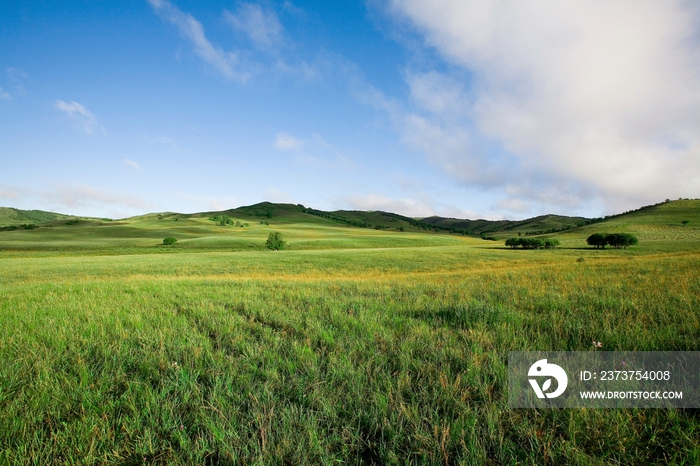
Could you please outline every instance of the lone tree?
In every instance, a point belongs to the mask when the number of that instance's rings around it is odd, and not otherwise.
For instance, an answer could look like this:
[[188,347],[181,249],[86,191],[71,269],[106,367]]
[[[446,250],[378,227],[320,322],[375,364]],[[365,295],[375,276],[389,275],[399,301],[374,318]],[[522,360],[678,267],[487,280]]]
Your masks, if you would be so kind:
[[687,224],[691,223],[687,220],[684,220],[680,223],[682,223],[683,227],[687,226]]
[[177,241],[177,239],[173,237],[167,237],[163,239],[163,245],[172,245],[176,243]]
[[280,232],[271,232],[268,237],[266,241],[266,247],[271,250],[280,250],[285,248],[286,242],[284,241]]

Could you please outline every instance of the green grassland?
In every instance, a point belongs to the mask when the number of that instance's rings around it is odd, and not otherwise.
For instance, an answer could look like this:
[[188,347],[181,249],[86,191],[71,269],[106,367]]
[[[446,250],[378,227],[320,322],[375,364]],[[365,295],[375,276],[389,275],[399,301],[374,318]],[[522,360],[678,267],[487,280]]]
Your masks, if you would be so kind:
[[[509,250],[500,242],[459,235],[420,231],[401,218],[388,229],[360,228],[304,211],[302,206],[264,204],[224,212],[246,227],[221,226],[208,218],[222,213],[184,214],[162,213],[115,221],[53,219],[32,230],[0,231],[0,464],[696,464],[700,463],[700,421],[697,410],[588,409],[512,410],[507,407],[507,352],[515,350],[593,350],[591,341],[602,341],[604,350],[700,350],[700,201],[674,201],[552,235],[563,243],[557,250]],[[624,251],[586,249],[585,238],[594,232],[635,233],[641,243]],[[282,232],[289,247],[282,251],[265,251],[264,241],[271,230]],[[380,213],[356,214],[376,224],[393,217]],[[179,239],[173,247],[160,245],[167,235]]]

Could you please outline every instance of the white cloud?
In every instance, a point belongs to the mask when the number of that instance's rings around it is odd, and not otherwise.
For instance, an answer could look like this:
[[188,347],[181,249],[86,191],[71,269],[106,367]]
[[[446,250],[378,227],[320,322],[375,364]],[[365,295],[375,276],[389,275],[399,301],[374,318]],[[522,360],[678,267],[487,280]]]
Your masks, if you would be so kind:
[[157,137],[148,137],[146,138],[148,142],[154,143],[158,143],[163,144],[168,146],[172,149],[174,150],[179,149],[179,147],[175,140],[169,137],[163,136],[159,136]]
[[379,194],[370,193],[365,195],[357,196],[349,196],[344,198],[343,204],[349,205],[351,209],[391,212],[414,218],[423,218],[438,215],[445,217],[458,218],[476,218],[477,216],[474,212],[462,210],[453,206],[437,202],[428,194],[424,193],[417,196],[398,198],[387,197]]
[[28,78],[29,76],[24,70],[12,67],[8,67],[10,68],[7,68],[7,73],[10,78],[14,80],[18,80],[21,78]]
[[206,209],[210,211],[219,211],[231,209],[237,206],[237,200],[232,197],[222,197],[220,198],[204,196],[194,196],[177,192],[176,192],[179,197],[191,202],[199,208]]
[[285,0],[282,6],[284,10],[290,13],[300,17],[305,17],[306,15],[304,10],[298,7],[288,0]]
[[285,192],[272,188],[265,188],[264,198],[270,202],[281,203],[291,203],[292,201],[290,195]]
[[162,19],[176,26],[182,35],[191,41],[196,55],[223,75],[228,79],[246,82],[251,74],[241,69],[239,57],[233,52],[226,52],[220,47],[213,45],[206,37],[202,24],[191,15],[183,12],[166,0],[148,0],[155,12]]
[[550,201],[563,197],[580,203],[598,195],[606,201],[608,210],[620,210],[672,197],[694,197],[700,182],[700,44],[697,37],[700,3],[650,0],[517,2],[486,0],[469,2],[462,0],[390,0],[389,12],[407,22],[422,35],[427,46],[435,48],[447,61],[470,74],[469,80],[450,72],[443,76],[431,71],[407,76],[413,100],[420,110],[404,116],[405,140],[430,156],[461,181],[470,183],[482,181],[514,187],[524,196],[543,190],[559,190]]
[[11,100],[12,97],[0,87],[0,100]]
[[445,116],[457,116],[465,114],[469,109],[466,93],[463,86],[459,81],[444,74],[439,73],[435,71],[430,71],[426,73],[407,73],[406,79],[410,87],[411,96],[418,106],[434,114]]
[[275,12],[271,10],[264,9],[259,5],[248,3],[241,3],[235,12],[224,11],[224,19],[234,27],[234,29],[247,35],[250,39],[258,48],[267,49],[282,43],[283,33],[283,28]]
[[13,190],[0,188],[0,199],[8,199],[15,200],[19,197],[17,192]]
[[104,134],[106,134],[104,127],[100,126],[95,115],[81,104],[74,101],[69,103],[61,100],[56,100],[54,104],[55,108],[63,112],[83,130],[88,134],[93,134],[97,129]]
[[418,202],[410,198],[394,199],[375,194],[369,194],[361,196],[350,196],[346,198],[346,202],[350,205],[352,209],[376,211],[383,211],[402,214],[411,217],[416,217],[420,218],[434,215],[435,211],[432,207],[424,203]]
[[56,184],[43,188],[35,188],[8,186],[0,188],[0,199],[11,199],[17,208],[34,209],[101,217],[108,216],[114,218],[143,213],[152,207],[149,203],[136,196],[107,188],[102,188],[81,184]]
[[281,132],[276,134],[274,144],[273,142],[273,147],[279,150],[288,151],[290,150],[299,151],[304,147],[304,142],[301,140],[285,132]]
[[7,74],[9,78],[13,83],[13,86],[19,95],[24,95],[25,93],[24,80],[28,78],[29,76],[24,70],[12,67],[8,67],[7,70]]
[[213,198],[207,198],[203,200],[205,200],[208,204],[210,208],[216,211],[220,211],[230,209],[236,206],[235,202],[236,202],[235,198],[219,198],[221,199]]
[[323,169],[340,170],[352,170],[356,168],[355,163],[347,157],[338,149],[331,144],[324,140],[322,136],[317,133],[313,133],[308,141],[303,140],[283,132],[281,132],[276,135],[273,147],[279,150],[296,152],[293,159],[303,164]]
[[124,206],[132,208],[146,209],[150,205],[141,199],[132,195],[104,188],[97,188],[92,186],[79,184],[71,184],[69,185],[58,185],[49,193],[44,194],[51,197],[54,203],[58,205],[72,208],[79,207],[91,207],[107,205]]
[[129,159],[124,159],[123,162],[124,164],[133,168],[137,170],[140,170],[140,165],[133,161]]
[[526,214],[531,212],[532,206],[522,198],[509,197],[500,200],[496,205],[497,208],[510,212],[521,214]]

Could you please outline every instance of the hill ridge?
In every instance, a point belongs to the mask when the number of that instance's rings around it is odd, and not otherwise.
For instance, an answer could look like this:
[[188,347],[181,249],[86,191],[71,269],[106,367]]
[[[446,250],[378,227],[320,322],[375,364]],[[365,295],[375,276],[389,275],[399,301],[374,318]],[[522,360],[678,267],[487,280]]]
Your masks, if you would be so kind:
[[[433,216],[417,218],[379,210],[345,210],[325,211],[316,209],[299,204],[264,201],[258,203],[222,210],[190,213],[164,212],[156,212],[120,219],[126,221],[152,217],[165,218],[199,218],[226,215],[259,218],[286,217],[311,220],[311,217],[355,227],[374,228],[380,230],[389,229],[428,230],[463,234],[473,236],[483,236],[496,233],[537,235],[555,233],[626,216],[632,216],[668,204],[672,206],[684,202],[697,202],[697,199],[681,199],[672,201],[668,199],[666,201],[611,215],[595,218],[562,215],[549,213],[520,220],[508,220],[462,219],[449,217]],[[38,226],[62,220],[100,220],[90,217],[76,216],[40,210],[25,210],[12,207],[0,207],[0,227],[33,225]]]

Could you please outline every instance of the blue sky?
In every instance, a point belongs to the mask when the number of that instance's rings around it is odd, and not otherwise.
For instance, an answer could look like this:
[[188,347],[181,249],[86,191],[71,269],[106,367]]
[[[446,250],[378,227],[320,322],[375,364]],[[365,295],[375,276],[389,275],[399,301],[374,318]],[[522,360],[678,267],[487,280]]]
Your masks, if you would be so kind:
[[596,2],[528,2],[443,0],[210,2],[146,0],[139,2],[60,2],[14,1],[0,3],[0,205],[84,215],[120,217],[155,211],[189,212],[224,209],[264,201],[299,203],[321,209],[379,209],[415,216],[439,215],[466,218],[521,218],[547,213],[599,216],[677,197],[700,197],[700,54],[697,4],[682,2],[626,1]]

